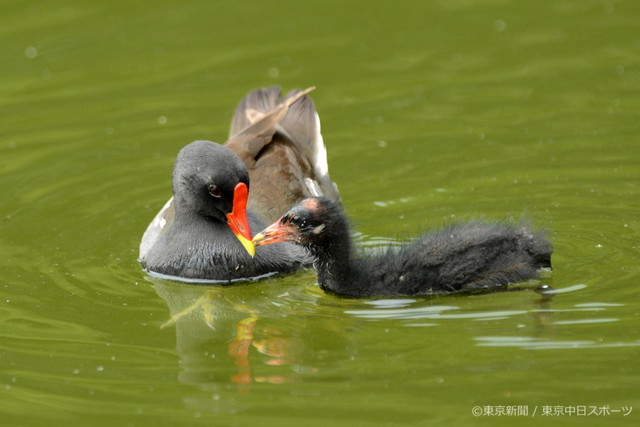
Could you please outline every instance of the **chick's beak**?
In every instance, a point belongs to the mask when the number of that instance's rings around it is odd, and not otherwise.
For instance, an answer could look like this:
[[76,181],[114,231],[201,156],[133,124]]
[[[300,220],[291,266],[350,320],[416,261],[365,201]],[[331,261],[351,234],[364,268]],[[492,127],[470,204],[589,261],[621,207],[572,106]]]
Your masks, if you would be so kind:
[[232,212],[227,215],[228,225],[246,250],[252,257],[255,256],[255,247],[251,240],[252,238],[249,224],[246,213],[246,207],[248,199],[248,189],[247,185],[243,183],[236,184],[234,191]]
[[262,246],[271,244],[290,240],[291,234],[290,229],[291,227],[287,225],[282,223],[281,220],[278,220],[272,224],[259,233],[254,237],[252,241],[255,246]]

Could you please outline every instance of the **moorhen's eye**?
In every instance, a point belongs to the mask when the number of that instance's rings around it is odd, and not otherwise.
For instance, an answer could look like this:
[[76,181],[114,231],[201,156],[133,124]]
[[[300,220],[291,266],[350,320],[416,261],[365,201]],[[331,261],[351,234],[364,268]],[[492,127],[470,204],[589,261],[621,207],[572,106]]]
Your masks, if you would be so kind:
[[208,191],[210,195],[214,197],[219,198],[222,196],[222,190],[217,186],[213,184],[210,184],[208,187]]

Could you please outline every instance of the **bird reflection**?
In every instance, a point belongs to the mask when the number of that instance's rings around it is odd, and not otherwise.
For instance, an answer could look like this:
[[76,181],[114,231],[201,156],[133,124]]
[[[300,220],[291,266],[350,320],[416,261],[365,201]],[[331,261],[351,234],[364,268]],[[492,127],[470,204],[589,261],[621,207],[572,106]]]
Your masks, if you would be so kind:
[[[236,285],[232,287],[206,287],[187,285],[151,278],[154,284],[154,289],[167,303],[171,317],[161,325],[163,329],[176,327],[176,349],[180,357],[180,370],[179,379],[182,383],[223,387],[227,389],[231,383],[241,392],[249,392],[251,383],[285,384],[294,381],[292,376],[300,372],[314,372],[316,368],[307,366],[291,366],[303,363],[301,355],[309,338],[304,331],[305,325],[284,331],[272,324],[278,322],[278,315],[274,314],[273,305],[262,308],[268,299],[265,295],[254,290],[247,291],[253,284],[246,286]],[[268,319],[263,319],[260,313],[261,309]]]

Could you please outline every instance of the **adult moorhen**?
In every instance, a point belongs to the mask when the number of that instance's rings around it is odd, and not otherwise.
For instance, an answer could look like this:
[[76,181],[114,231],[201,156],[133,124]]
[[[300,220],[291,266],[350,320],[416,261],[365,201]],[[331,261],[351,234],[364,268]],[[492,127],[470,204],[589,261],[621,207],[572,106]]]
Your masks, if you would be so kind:
[[153,275],[190,282],[226,282],[259,278],[279,272],[290,272],[310,263],[311,258],[306,250],[294,245],[255,249],[251,241],[251,229],[261,229],[289,206],[305,197],[323,195],[338,203],[339,197],[336,185],[329,179],[325,148],[320,131],[320,123],[312,100],[306,94],[314,88],[303,91],[294,90],[281,99],[280,88],[275,86],[250,92],[239,104],[232,120],[229,140],[223,145],[207,141],[196,141],[183,148],[178,154],[173,171],[173,196],[158,213],[146,230],[141,241],[139,259],[144,269]]
[[444,294],[456,292],[497,289],[511,283],[527,280],[536,277],[538,269],[551,267],[551,244],[539,233],[534,233],[525,225],[492,224],[476,222],[451,226],[435,233],[424,235],[408,245],[400,248],[390,248],[376,256],[355,257],[353,253],[350,228],[341,204],[323,197],[305,199],[297,204],[278,220],[253,238],[256,247],[279,242],[291,242],[308,249],[316,259],[315,266],[318,272],[318,282],[323,290],[342,296],[356,297]]

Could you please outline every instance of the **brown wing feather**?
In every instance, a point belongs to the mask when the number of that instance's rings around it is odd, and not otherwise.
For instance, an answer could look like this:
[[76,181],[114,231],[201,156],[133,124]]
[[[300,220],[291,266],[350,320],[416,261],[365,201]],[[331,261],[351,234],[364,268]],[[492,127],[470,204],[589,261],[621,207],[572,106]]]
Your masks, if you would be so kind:
[[[339,201],[339,195],[334,184],[327,175],[319,177],[314,166],[317,156],[317,123],[315,107],[312,100],[305,95],[314,88],[301,91],[295,90],[286,95],[281,102],[279,86],[256,90],[247,95],[238,105],[231,126],[231,138],[226,144],[244,161],[249,171],[251,183],[250,188],[249,209],[261,216],[265,221],[272,222],[294,203],[304,197],[314,196],[313,190]],[[314,182],[314,190],[310,189],[309,181]]]

